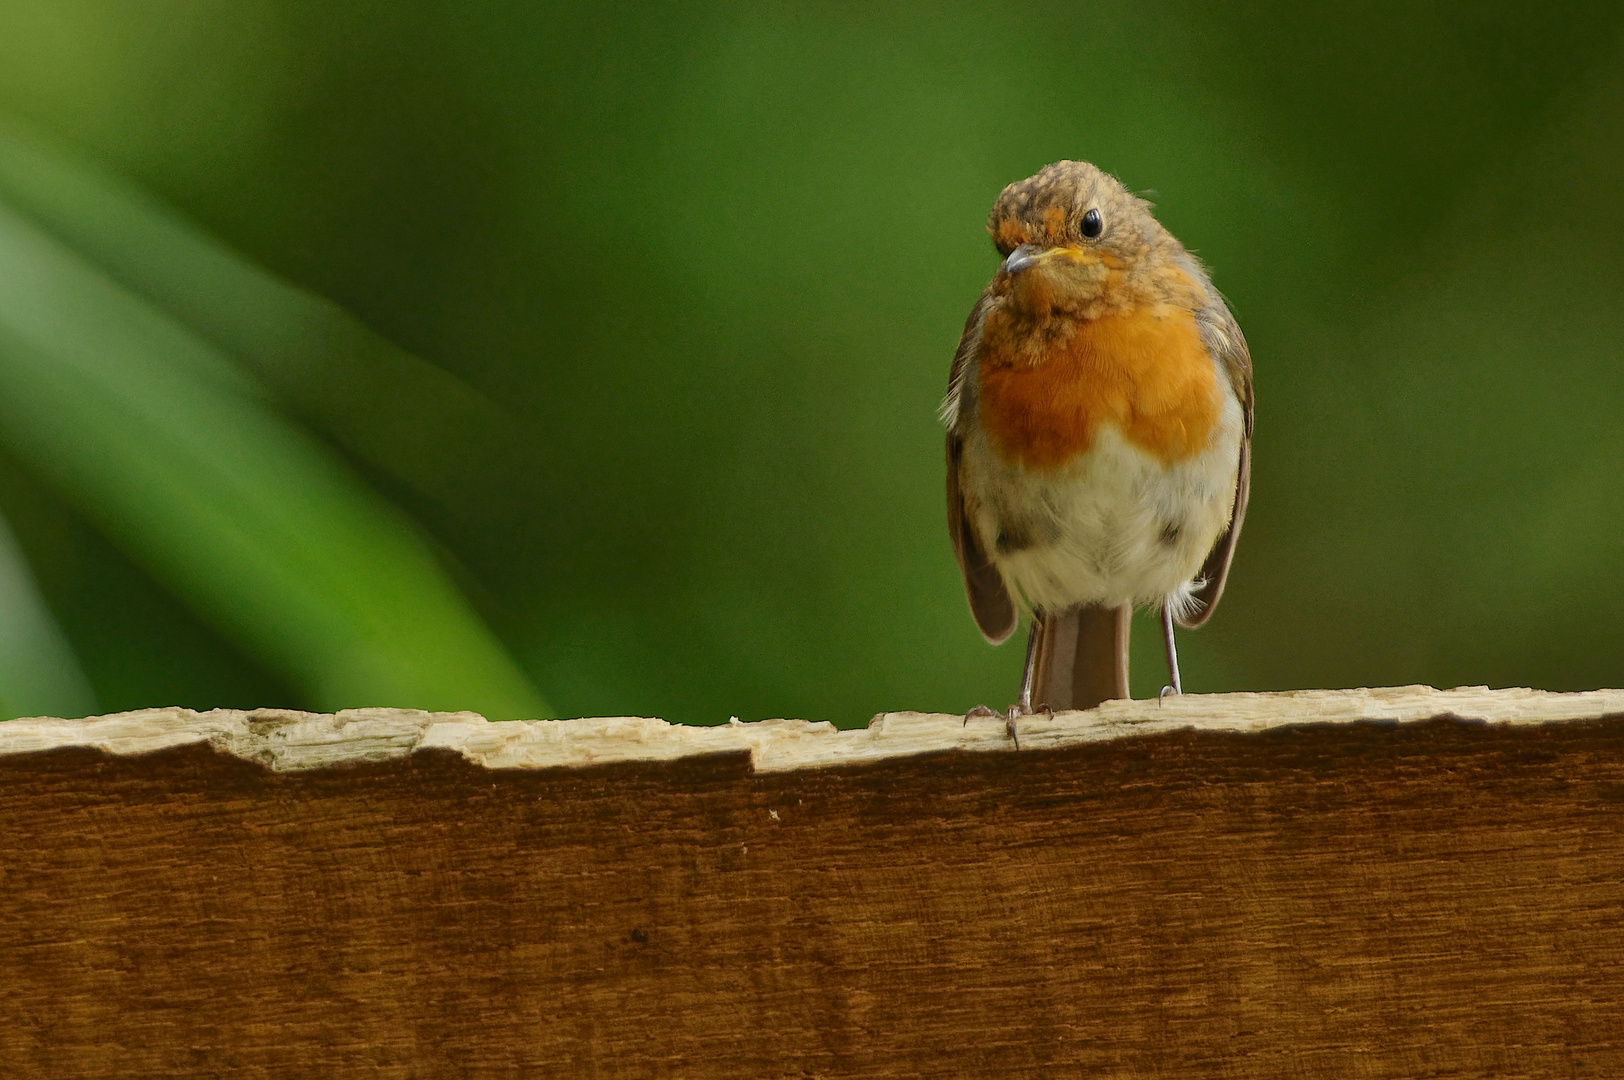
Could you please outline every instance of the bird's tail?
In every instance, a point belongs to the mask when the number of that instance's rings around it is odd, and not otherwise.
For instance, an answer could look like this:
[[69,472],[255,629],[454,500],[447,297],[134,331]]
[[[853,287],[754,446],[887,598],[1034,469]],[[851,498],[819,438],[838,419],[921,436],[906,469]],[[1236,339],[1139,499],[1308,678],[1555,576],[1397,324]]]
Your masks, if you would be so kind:
[[1034,707],[1055,710],[1092,708],[1104,700],[1129,697],[1129,645],[1131,605],[1110,608],[1086,603],[1055,613],[1040,612],[1036,616],[1035,641],[1031,674],[1030,701]]

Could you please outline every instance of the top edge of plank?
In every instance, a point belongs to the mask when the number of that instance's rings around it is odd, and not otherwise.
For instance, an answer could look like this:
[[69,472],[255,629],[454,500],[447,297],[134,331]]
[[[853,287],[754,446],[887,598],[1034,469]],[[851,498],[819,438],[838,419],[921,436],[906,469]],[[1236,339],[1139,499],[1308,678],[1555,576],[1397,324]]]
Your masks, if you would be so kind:
[[[98,749],[114,755],[134,755],[199,743],[282,772],[403,757],[419,749],[448,749],[485,768],[563,768],[626,762],[658,762],[711,754],[748,752],[755,772],[775,772],[863,763],[947,750],[1010,752],[1016,750],[1002,718],[911,712],[880,713],[863,729],[838,730],[831,723],[779,718],[701,728],[642,716],[493,722],[476,713],[364,707],[326,715],[278,709],[196,711],[168,706],[83,719],[25,718],[0,723],[0,756],[75,747]],[[1181,730],[1247,733],[1290,725],[1379,721],[1405,723],[1445,716],[1500,724],[1533,725],[1624,716],[1624,690],[1559,693],[1524,689],[1403,687],[1169,696],[1163,701],[1109,701],[1094,709],[1024,717],[1017,724],[1021,752]]]

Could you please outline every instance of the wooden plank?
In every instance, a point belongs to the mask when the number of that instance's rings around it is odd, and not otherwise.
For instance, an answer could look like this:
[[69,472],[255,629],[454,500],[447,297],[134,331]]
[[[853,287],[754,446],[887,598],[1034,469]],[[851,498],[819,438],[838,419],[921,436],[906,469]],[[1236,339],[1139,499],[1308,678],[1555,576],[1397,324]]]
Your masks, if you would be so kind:
[[[568,726],[487,725],[474,717],[368,711],[337,717],[156,711],[113,719],[0,724],[0,1075],[419,1075],[468,1072],[603,1077],[1347,1076],[1615,1076],[1624,1071],[1624,695],[1463,691],[1451,707],[1408,688],[1324,696],[1189,697],[1152,715],[1154,702],[1022,722],[1022,752],[1013,753],[1000,723],[898,714],[869,734],[776,724],[816,762],[860,755],[839,767],[773,768],[773,725],[716,729],[674,754],[650,721],[570,721]],[[554,747],[536,760],[609,764],[491,769],[516,744]],[[1281,717],[1334,715],[1338,722],[1288,726]],[[1420,720],[1428,709],[1496,721]],[[994,753],[938,748],[958,736]]]

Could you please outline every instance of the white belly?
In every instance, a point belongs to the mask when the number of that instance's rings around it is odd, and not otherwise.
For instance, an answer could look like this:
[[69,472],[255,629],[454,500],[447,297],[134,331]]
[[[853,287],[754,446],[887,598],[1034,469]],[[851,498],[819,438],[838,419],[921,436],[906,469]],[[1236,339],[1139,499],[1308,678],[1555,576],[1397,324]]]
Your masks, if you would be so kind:
[[1012,590],[1034,608],[1055,611],[1080,603],[1186,607],[1205,558],[1227,525],[1232,512],[1243,422],[1240,404],[1227,393],[1222,413],[1204,452],[1171,466],[1127,442],[1113,425],[1099,429],[1087,454],[1060,469],[1034,471],[1003,461],[988,444],[978,424],[964,446],[962,485],[967,508],[982,544]]

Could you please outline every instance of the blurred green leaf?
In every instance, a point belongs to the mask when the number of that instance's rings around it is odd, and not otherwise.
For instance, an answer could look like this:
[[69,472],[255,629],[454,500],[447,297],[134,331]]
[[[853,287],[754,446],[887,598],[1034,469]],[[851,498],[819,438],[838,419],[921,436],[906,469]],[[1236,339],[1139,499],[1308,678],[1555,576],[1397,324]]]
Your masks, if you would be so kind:
[[202,335],[262,380],[289,412],[330,436],[347,450],[443,504],[457,506],[468,490],[465,476],[490,469],[512,450],[511,422],[495,404],[455,376],[384,340],[331,302],[285,282],[224,245],[128,183],[51,151],[0,123],[0,199],[31,218],[114,279]]
[[0,208],[0,436],[20,458],[54,482],[96,524],[177,595],[320,708],[379,705],[478,710],[496,719],[546,713],[535,690],[459,594],[412,525],[364,487],[313,440],[275,415],[217,349],[120,286],[20,215]]
[[97,711],[95,696],[71,648],[41,597],[32,573],[6,521],[0,517],[0,719],[31,715],[74,717],[90,715]]

